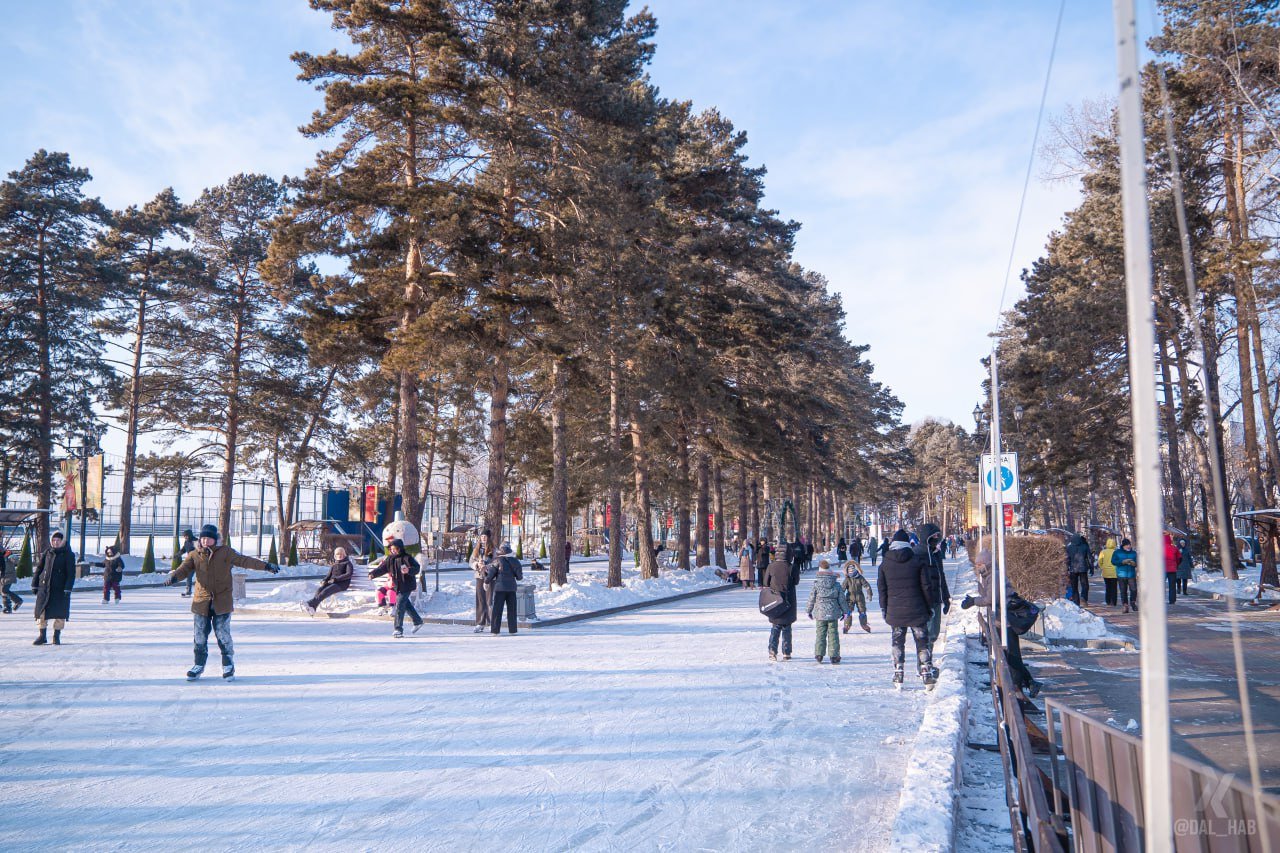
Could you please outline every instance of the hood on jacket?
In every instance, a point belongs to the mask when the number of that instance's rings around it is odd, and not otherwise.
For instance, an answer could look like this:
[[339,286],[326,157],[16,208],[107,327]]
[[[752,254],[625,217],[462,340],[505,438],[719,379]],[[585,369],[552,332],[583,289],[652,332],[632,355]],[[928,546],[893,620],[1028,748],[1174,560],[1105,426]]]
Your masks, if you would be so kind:
[[902,542],[896,541],[891,543],[885,557],[886,560],[891,560],[898,563],[903,563],[907,562],[915,557],[915,552],[910,542]]
[[845,566],[846,575],[849,577],[858,578],[862,577],[859,567],[851,561]]
[[1118,547],[1116,541],[1114,537],[1109,537],[1106,542],[1106,548],[1114,550]]
[[932,546],[935,536],[940,542],[941,536],[941,530],[937,525],[930,523],[925,523],[919,528],[918,535],[921,542],[928,543]]
[[1082,534],[1076,533],[1072,539],[1071,544],[1077,547],[1087,547],[1087,542]]

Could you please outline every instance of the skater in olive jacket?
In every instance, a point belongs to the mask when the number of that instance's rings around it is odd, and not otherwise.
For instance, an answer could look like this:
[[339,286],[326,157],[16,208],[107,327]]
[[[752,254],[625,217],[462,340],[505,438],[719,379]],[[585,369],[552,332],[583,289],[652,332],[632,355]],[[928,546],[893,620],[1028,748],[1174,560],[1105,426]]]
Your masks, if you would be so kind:
[[189,681],[202,676],[208,656],[208,638],[210,631],[214,632],[222,657],[223,679],[234,679],[233,648],[230,623],[233,606],[232,567],[269,571],[274,574],[280,572],[277,565],[239,554],[227,545],[219,544],[219,531],[215,525],[205,524],[200,531],[197,548],[188,554],[179,566],[169,574],[165,582],[167,586],[182,581],[194,574],[195,582],[191,608],[194,615],[194,664],[187,674]]

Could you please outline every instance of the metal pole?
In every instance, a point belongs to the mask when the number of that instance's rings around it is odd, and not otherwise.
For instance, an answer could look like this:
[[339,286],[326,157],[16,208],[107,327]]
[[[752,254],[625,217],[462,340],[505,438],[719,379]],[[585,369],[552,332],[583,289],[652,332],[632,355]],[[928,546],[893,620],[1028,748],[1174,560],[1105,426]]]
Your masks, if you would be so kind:
[[265,505],[265,491],[266,485],[265,480],[260,480],[260,492],[259,507],[257,513],[257,538],[256,555],[260,560],[262,557],[262,544],[264,523]]
[[80,482],[81,488],[80,513],[79,548],[79,557],[81,561],[86,561],[86,557],[87,493],[87,483],[88,475],[87,464],[89,456],[89,449],[86,444],[80,462]]
[[1154,353],[1155,345],[1150,232],[1145,169],[1145,156],[1135,4],[1132,0],[1114,0],[1119,87],[1118,117],[1125,252],[1129,363],[1137,514],[1138,551],[1143,568],[1139,572],[1143,754],[1144,843],[1146,850],[1172,850],[1172,829],[1170,769],[1170,737],[1165,582],[1163,567],[1163,518]]
[[177,492],[175,505],[174,524],[173,532],[174,538],[174,542],[177,543],[181,532],[181,514],[183,491],[183,476],[180,468],[177,474]]
[[998,595],[1002,634],[1000,638],[1002,646],[1007,645],[1007,613],[1005,544],[1002,460],[998,358],[998,346],[993,346],[991,353],[991,398],[992,412],[991,451],[994,457],[993,488],[996,498],[993,525],[995,552],[996,583],[992,595]]

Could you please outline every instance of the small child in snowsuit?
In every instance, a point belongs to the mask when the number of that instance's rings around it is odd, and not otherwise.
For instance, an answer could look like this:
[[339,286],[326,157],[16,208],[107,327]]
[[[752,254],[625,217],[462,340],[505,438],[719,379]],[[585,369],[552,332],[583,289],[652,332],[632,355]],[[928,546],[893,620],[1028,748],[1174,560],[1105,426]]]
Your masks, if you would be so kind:
[[388,583],[377,586],[377,605],[382,615],[386,615],[390,609],[395,607],[397,602],[397,594],[395,588]]
[[861,573],[857,563],[851,560],[845,564],[845,576],[842,586],[849,604],[843,623],[843,633],[848,633],[852,623],[853,610],[857,610],[860,626],[866,633],[871,631],[867,617],[866,603],[868,598],[874,595],[870,584]]
[[819,561],[818,571],[811,589],[806,614],[816,621],[815,658],[820,664],[830,648],[831,664],[840,664],[840,645],[838,625],[840,618],[849,611],[849,603],[844,590],[826,559]]

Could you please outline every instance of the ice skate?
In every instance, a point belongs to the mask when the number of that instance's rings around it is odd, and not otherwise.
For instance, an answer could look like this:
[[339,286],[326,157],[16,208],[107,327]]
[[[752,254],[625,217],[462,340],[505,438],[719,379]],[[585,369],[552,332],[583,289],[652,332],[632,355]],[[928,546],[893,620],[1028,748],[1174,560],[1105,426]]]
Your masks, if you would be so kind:
[[205,668],[205,664],[196,664],[186,672],[186,677],[188,681],[194,681],[199,679],[203,673]]
[[892,682],[895,688],[899,691],[903,689],[904,674],[902,669],[900,668],[895,670]]
[[317,607],[308,602],[304,606],[309,615],[315,616],[317,612]]
[[416,633],[423,627],[425,623],[424,622],[420,622],[413,626],[412,633]]
[[225,681],[233,681],[235,677],[235,669],[233,663],[226,663],[222,669],[222,676]]
[[783,653],[782,658],[783,661],[787,661],[791,660],[791,655],[789,654],[784,654]]
[[776,652],[770,652],[769,653],[769,660],[772,662],[777,662],[778,658]]
[[403,630],[394,630],[393,633],[393,638],[403,638]]
[[937,681],[937,669],[928,669],[922,675],[922,681],[927,690],[932,690]]
[[824,656],[819,655],[815,655],[815,658],[816,662],[820,664],[823,663],[824,657]]
[[834,664],[838,664],[841,662],[841,658],[839,656],[835,656],[831,658],[831,662],[834,666]]

